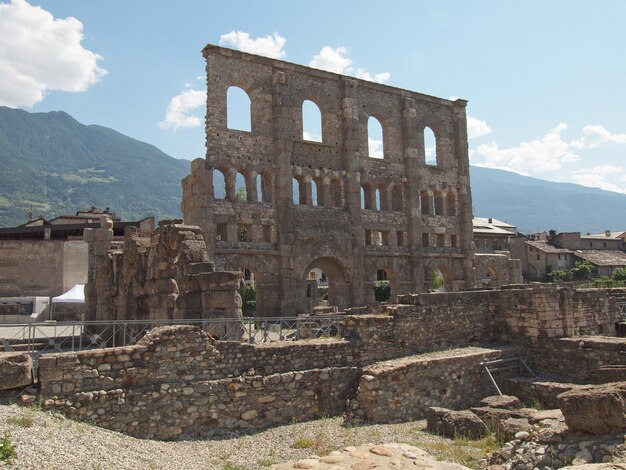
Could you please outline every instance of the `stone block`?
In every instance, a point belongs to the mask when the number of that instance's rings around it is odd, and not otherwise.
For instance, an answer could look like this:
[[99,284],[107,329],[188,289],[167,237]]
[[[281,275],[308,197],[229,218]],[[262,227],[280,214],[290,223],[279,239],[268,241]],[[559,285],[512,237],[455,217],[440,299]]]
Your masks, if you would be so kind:
[[487,427],[483,421],[475,414],[468,410],[459,411],[455,411],[444,408],[434,407],[430,407],[427,412],[426,416],[427,420],[427,429],[432,432],[453,438],[459,436],[475,439],[481,438],[487,434]]
[[583,386],[558,395],[559,406],[562,412],[566,423],[571,431],[583,431],[595,434],[606,434],[626,431],[626,381],[597,385]]
[[507,409],[516,409],[522,406],[521,402],[516,396],[503,395],[497,396],[491,396],[483,398],[480,402],[480,405],[484,407],[500,408]]
[[27,386],[32,384],[32,360],[29,354],[16,352],[9,352],[7,353],[0,353],[0,390],[4,390]]

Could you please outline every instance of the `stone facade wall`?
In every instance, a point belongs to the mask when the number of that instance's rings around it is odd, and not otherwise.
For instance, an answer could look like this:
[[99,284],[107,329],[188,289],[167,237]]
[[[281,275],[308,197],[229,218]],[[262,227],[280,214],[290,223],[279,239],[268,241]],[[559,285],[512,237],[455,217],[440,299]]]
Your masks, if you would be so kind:
[[520,351],[506,349],[464,348],[440,352],[406,357],[376,364],[363,369],[363,374],[360,378],[357,394],[358,406],[353,406],[351,411],[354,415],[376,422],[404,421],[423,418],[429,407],[436,406],[454,409],[464,409],[476,404],[484,397],[494,393],[493,385],[489,381],[481,365],[483,361],[496,359],[513,355]]
[[[450,101],[323,71],[209,45],[203,50],[207,72],[206,159],[193,161],[191,174],[183,180],[183,210],[185,222],[202,227],[209,253],[219,269],[248,270],[254,275],[257,292],[257,313],[262,316],[293,315],[309,311],[306,281],[310,270],[317,267],[326,273],[330,281],[329,302],[341,309],[374,301],[374,284],[381,270],[391,283],[392,293],[417,292],[429,287],[436,269],[442,273],[449,291],[473,286],[471,205],[465,100]],[[230,129],[227,120],[227,97],[230,86],[242,89],[250,100],[251,132]],[[321,142],[315,142],[303,132],[303,102],[313,101],[321,113]],[[377,119],[383,128],[383,158],[373,158],[368,149],[368,119]],[[428,128],[436,135],[436,162],[427,162],[424,134]],[[241,181],[245,181],[245,192],[236,193]]]
[[0,240],[0,297],[47,296],[56,296],[63,294],[64,240]]

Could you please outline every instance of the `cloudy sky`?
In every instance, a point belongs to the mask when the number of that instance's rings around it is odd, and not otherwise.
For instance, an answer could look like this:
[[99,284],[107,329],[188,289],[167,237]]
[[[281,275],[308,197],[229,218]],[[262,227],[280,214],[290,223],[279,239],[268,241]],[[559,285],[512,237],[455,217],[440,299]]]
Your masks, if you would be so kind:
[[626,27],[626,1],[617,0],[437,1],[321,1],[300,5],[292,0],[232,2],[142,0],[101,2],[78,0],[0,0],[0,104],[36,112],[64,110],[85,124],[100,124],[155,145],[176,158],[192,159],[203,155],[204,65],[200,50],[209,42],[446,98],[460,97],[468,100],[471,164],[505,169],[553,181],[566,181],[626,193]]

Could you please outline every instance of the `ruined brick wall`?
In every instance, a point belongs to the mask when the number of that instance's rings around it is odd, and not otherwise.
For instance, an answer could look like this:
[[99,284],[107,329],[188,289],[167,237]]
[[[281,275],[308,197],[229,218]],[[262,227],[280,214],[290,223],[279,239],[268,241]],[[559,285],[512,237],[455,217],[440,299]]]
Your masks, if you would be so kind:
[[112,243],[112,230],[107,224],[111,221],[103,220],[101,229],[85,229],[84,237],[89,246],[89,264],[88,281],[85,288],[86,300],[86,320],[137,320],[193,318],[241,318],[241,299],[238,291],[242,277],[240,272],[214,272],[214,267],[209,258],[200,227],[162,220],[154,232],[147,234],[139,233],[131,227],[126,231],[123,243]]
[[[515,354],[528,358],[531,366],[544,372],[558,364],[583,378],[608,377],[605,366],[624,366],[623,339],[590,341],[581,331],[595,333],[608,330],[616,314],[607,291],[549,287],[522,288],[458,293],[417,294],[400,297],[404,305],[379,305],[373,309],[353,309],[354,315],[345,316],[343,338],[252,345],[231,341],[215,341],[197,328],[186,326],[159,327],[151,331],[136,346],[41,355],[39,366],[39,382],[46,409],[61,409],[73,417],[93,420],[104,426],[140,436],[170,438],[185,434],[208,434],[290,421],[294,415],[306,420],[320,413],[337,414],[346,411],[345,400],[356,398],[358,383],[364,386],[357,410],[376,420],[394,420],[407,414],[402,398],[413,388],[418,411],[426,402],[440,406],[461,406],[492,392],[485,388],[479,358],[497,354]],[[364,375],[379,376],[375,387],[364,384],[362,368],[371,372]],[[400,359],[411,355],[440,351],[429,357]],[[548,345],[561,343],[561,348],[552,356]],[[591,348],[586,364],[576,365]],[[513,350],[496,345],[512,342]],[[570,334],[575,338],[565,341],[558,337]],[[456,354],[449,348],[469,348]],[[377,361],[390,361],[390,365],[375,365]],[[158,426],[160,415],[168,426]],[[481,345],[489,351],[476,349]]]
[[[436,269],[443,274],[448,291],[473,286],[471,205],[465,100],[451,101],[210,45],[203,50],[207,74],[206,159],[192,162],[192,174],[183,180],[183,210],[185,222],[202,227],[208,250],[219,269],[248,269],[255,276],[258,315],[291,315],[308,311],[306,279],[310,270],[317,267],[327,274],[330,282],[329,302],[341,309],[374,301],[374,284],[380,270],[390,280],[392,293],[417,292],[429,287]],[[231,86],[242,88],[250,98],[251,133],[227,128],[227,91]],[[321,114],[321,143],[304,139],[301,108],[306,99],[316,104]],[[368,118],[376,118],[383,127],[383,159],[368,154]],[[436,134],[436,162],[427,163],[423,132],[428,128]],[[213,182],[216,174],[225,178],[225,198],[218,199]],[[237,175],[245,180],[245,197],[235,194]],[[295,179],[299,188],[298,203],[294,203],[293,188]]]

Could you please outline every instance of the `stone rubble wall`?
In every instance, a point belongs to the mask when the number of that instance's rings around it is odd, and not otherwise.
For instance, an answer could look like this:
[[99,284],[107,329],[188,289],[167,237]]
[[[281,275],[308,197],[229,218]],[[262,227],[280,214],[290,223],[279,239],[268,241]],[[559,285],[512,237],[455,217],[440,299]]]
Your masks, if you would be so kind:
[[519,352],[514,349],[500,348],[489,349],[473,347],[407,357],[375,364],[364,368],[358,384],[357,403],[352,404],[351,413],[356,417],[378,422],[389,422],[423,418],[430,406],[448,407],[454,409],[464,409],[476,404],[484,397],[494,393],[493,385],[489,381],[481,365],[485,361],[511,356]]
[[340,414],[344,408],[346,399],[352,396],[358,372],[355,367],[306,370],[301,372],[290,372],[265,376],[246,376],[209,381],[194,381],[196,377],[188,376],[185,381],[170,382],[151,387],[118,389],[76,393],[65,399],[49,399],[44,402],[44,408],[62,411],[72,418],[93,421],[106,428],[143,438],[162,439],[172,439],[184,435],[209,436],[226,432],[313,419],[322,415],[332,416]]
[[[144,437],[172,438],[185,434],[207,434],[287,422],[293,418],[308,419],[321,413],[334,415],[347,411],[346,400],[358,403],[351,413],[375,420],[391,420],[420,415],[430,405],[450,407],[469,406],[492,391],[480,363],[484,359],[509,354],[524,356],[536,370],[552,367],[548,360],[561,361],[571,375],[581,371],[581,379],[590,378],[598,368],[623,364],[623,344],[616,338],[595,338],[575,336],[570,341],[556,337],[562,331],[548,317],[565,318],[568,331],[575,335],[580,331],[608,331],[613,320],[608,296],[598,292],[536,287],[530,288],[401,296],[404,305],[379,305],[371,309],[353,309],[344,319],[343,337],[262,344],[244,344],[234,341],[216,341],[195,326],[156,327],[134,346],[42,355],[39,364],[39,382],[46,409],[61,409],[73,417],[93,420],[102,426]],[[587,351],[592,355],[587,367],[574,367]],[[559,345],[560,356],[546,354],[548,345]],[[487,345],[512,343],[507,349]],[[449,348],[464,348],[450,353]],[[576,322],[586,323],[582,330]]]

